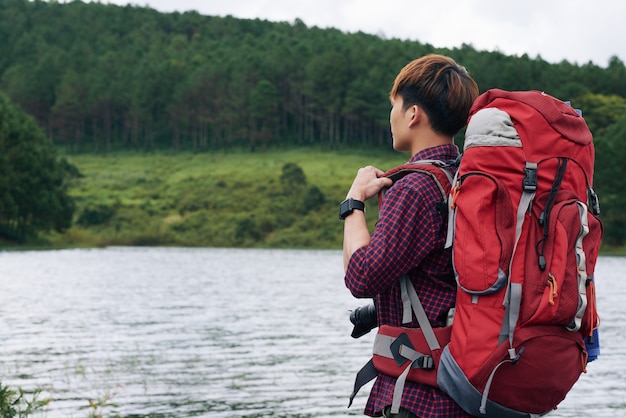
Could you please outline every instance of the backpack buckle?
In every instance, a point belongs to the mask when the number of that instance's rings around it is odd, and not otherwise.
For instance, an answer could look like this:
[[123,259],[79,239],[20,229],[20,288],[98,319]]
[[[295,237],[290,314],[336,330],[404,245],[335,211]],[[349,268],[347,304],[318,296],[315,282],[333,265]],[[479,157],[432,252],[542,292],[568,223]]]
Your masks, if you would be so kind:
[[402,355],[401,352],[401,347],[405,346],[408,348],[413,349],[413,345],[412,345],[408,336],[406,333],[402,333],[402,334],[398,336],[390,346],[391,352],[396,363],[400,367],[410,359]]
[[525,172],[523,182],[523,188],[524,192],[532,193],[536,191],[538,183],[537,182],[537,172],[538,168],[536,163],[529,163],[527,162],[523,172]]
[[400,334],[390,346],[391,353],[396,363],[396,365],[400,367],[408,361],[411,362],[410,368],[435,369],[435,363],[432,356],[415,351],[415,350],[409,339],[408,335],[405,333]]
[[599,217],[600,215],[600,206],[598,197],[594,190],[591,188],[589,188],[588,191],[590,206],[594,215]]

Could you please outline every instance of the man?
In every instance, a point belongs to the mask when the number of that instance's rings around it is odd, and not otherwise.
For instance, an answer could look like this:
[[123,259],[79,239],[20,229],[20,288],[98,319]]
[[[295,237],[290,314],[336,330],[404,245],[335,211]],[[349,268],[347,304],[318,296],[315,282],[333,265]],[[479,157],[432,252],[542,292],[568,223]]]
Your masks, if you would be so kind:
[[[379,325],[402,326],[402,306],[399,277],[408,273],[433,327],[445,326],[448,312],[454,306],[456,287],[451,262],[451,251],[444,249],[447,226],[447,215],[442,214],[439,206],[442,196],[434,180],[423,173],[412,173],[393,183],[382,175],[382,170],[369,166],[359,170],[340,210],[345,223],[343,248],[346,285],[354,296],[360,298],[375,298]],[[427,160],[455,160],[459,154],[452,137],[465,125],[471,105],[478,94],[478,87],[464,68],[448,57],[437,55],[429,55],[408,63],[397,76],[390,93],[391,104],[390,121],[394,150],[411,153],[410,161]],[[364,413],[371,416],[402,417],[464,417],[468,415],[439,389],[406,381],[399,414],[391,414],[390,409],[396,378],[380,373],[371,391]],[[372,236],[368,231],[364,210],[364,202],[389,185],[382,204],[378,222]],[[415,317],[409,327],[418,327]]]

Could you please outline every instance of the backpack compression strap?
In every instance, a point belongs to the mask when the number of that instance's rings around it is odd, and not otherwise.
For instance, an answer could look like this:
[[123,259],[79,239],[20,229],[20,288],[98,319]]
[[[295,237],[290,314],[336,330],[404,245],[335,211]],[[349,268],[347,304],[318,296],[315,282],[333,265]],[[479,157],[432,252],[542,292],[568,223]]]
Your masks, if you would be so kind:
[[[499,338],[499,344],[509,339],[509,355],[511,359],[516,358],[518,354],[513,346],[514,331],[519,318],[522,293],[522,285],[519,283],[512,283],[510,275],[511,267],[514,257],[511,257],[511,261],[509,267],[507,294],[505,296],[505,314]],[[530,208],[535,196],[537,188],[537,169],[538,165],[536,163],[526,162],[525,175],[523,183],[523,191],[518,205],[516,218],[515,241],[512,254],[516,253],[526,213]]]

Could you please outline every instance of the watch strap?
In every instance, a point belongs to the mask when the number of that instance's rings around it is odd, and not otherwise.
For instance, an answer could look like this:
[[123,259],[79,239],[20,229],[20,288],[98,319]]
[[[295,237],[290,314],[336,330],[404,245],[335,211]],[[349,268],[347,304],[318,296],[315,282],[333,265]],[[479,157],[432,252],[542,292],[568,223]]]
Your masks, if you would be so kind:
[[341,202],[339,210],[339,219],[343,220],[355,210],[360,210],[364,212],[365,210],[365,206],[364,202],[356,199],[349,198]]

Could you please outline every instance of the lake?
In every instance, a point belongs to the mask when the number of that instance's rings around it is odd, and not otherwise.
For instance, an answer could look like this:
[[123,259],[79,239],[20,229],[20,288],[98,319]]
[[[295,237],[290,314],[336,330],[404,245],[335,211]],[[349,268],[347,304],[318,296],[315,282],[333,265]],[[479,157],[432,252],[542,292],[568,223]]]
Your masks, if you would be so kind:
[[[40,397],[52,399],[42,417],[86,417],[96,411],[104,416],[141,417],[328,417],[361,416],[370,384],[361,391],[350,409],[346,409],[356,371],[369,359],[373,334],[355,340],[350,337],[349,311],[368,302],[353,298],[343,284],[341,251],[269,250],[111,247],[106,249],[44,251],[0,252],[0,382],[26,390],[43,389]],[[600,335],[602,355],[588,369],[552,417],[626,417],[626,339],[623,325],[626,320],[626,283],[621,279],[626,269],[626,257],[600,257],[596,273],[598,303],[602,321]]]

